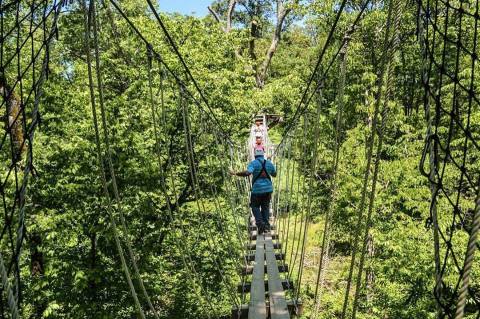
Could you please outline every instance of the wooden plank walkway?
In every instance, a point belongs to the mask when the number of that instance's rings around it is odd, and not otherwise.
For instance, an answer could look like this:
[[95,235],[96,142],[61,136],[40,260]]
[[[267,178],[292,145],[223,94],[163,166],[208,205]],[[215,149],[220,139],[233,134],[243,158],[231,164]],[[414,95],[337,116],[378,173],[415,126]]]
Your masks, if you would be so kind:
[[[239,270],[242,277],[242,282],[237,287],[238,292],[242,294],[242,300],[246,300],[246,296],[250,293],[250,300],[248,304],[235,305],[232,309],[232,319],[289,319],[291,314],[295,316],[301,315],[301,303],[297,300],[286,300],[285,290],[292,289],[293,285],[288,278],[282,279],[279,273],[288,273],[288,266],[285,262],[286,254],[283,249],[275,220],[275,215],[270,207],[269,216],[270,231],[260,235],[252,212],[250,212],[245,225],[248,232],[248,240],[245,246],[244,262]],[[264,114],[261,119],[266,128],[267,117]],[[254,145],[247,146],[247,153],[250,154]],[[251,131],[251,140],[256,139],[253,128]],[[271,154],[273,156],[275,152],[273,150]]]
[[[250,293],[250,299],[248,315],[248,319],[266,319],[267,317],[273,319],[290,319],[290,314],[288,307],[283,284],[279,270],[278,255],[275,251],[271,233],[267,233],[257,236],[255,247],[255,257],[252,275],[252,279]],[[268,276],[268,304],[265,298],[265,269]]]
[[288,309],[282,282],[278,268],[277,260],[275,254],[272,238],[269,234],[265,234],[265,254],[267,267],[268,281],[269,296],[270,306],[270,315],[271,319],[289,319],[290,315]]
[[258,235],[256,242],[255,263],[253,271],[252,280],[252,286],[250,296],[250,301],[249,305],[248,318],[255,319],[266,319],[267,315],[265,299],[264,275],[264,249],[265,241],[263,235]]
[[[245,257],[246,263],[240,271],[243,276],[251,276],[249,281],[246,277],[237,288],[239,293],[251,294],[249,303],[232,308],[232,319],[289,319],[293,316],[301,314],[301,302],[298,300],[286,300],[285,291],[293,287],[292,283],[282,278],[280,272],[288,272],[288,266],[283,262],[285,255],[282,250],[282,244],[278,241],[273,241],[279,237],[277,233],[273,231],[257,236],[257,232],[254,219],[252,218],[247,228],[249,235],[249,242],[245,247],[247,250]],[[271,218],[272,226],[274,223],[273,217]]]

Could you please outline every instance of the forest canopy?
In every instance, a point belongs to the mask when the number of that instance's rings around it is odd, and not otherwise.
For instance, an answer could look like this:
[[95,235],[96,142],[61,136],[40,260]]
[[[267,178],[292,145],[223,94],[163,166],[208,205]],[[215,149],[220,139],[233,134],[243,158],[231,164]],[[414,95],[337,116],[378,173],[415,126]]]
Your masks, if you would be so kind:
[[0,147],[3,208],[0,241],[0,274],[2,281],[0,312],[2,318],[227,318],[250,299],[244,284],[251,279],[241,270],[247,267],[250,181],[230,176],[229,171],[246,169],[248,162],[247,142],[255,115],[274,114],[278,121],[269,128],[273,163],[277,166],[272,206],[279,246],[288,269],[281,274],[287,284],[286,295],[300,318],[477,318],[480,314],[479,204],[480,74],[478,47],[480,24],[478,1],[388,0],[214,0],[203,17],[161,12],[157,2],[133,0],[49,1],[23,0],[0,4],[1,35],[0,86],[4,132]]

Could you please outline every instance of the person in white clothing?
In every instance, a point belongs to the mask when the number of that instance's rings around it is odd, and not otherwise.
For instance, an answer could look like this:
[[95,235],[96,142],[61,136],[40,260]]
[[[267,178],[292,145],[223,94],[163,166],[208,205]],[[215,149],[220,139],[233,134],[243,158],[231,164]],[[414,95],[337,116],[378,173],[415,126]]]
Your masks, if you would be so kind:
[[250,160],[254,160],[254,153],[256,149],[262,149],[267,155],[268,151],[268,136],[267,127],[263,123],[263,119],[256,119],[254,124],[251,129],[250,136],[248,143],[248,145]]
[[253,131],[254,131],[256,135],[256,133],[260,133],[262,134],[262,138],[265,139],[266,134],[267,130],[266,126],[264,125],[262,120],[261,119],[257,119],[255,120],[255,124],[253,127]]

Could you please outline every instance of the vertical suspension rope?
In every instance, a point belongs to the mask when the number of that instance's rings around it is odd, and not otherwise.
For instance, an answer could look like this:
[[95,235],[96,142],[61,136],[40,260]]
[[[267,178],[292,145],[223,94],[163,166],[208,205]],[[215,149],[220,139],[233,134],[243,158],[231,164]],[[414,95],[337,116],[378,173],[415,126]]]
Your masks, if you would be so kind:
[[471,273],[474,262],[474,257],[477,250],[477,242],[480,232],[480,194],[478,194],[475,203],[473,222],[466,253],[460,287],[458,300],[456,306],[456,310],[455,319],[462,319],[464,316]]
[[16,299],[14,295],[13,290],[10,284],[8,276],[5,265],[3,259],[2,254],[0,254],[0,272],[2,280],[2,288],[6,290],[7,295],[7,299],[10,312],[12,319],[15,319],[20,318],[19,315],[17,303]]
[[[228,224],[226,228],[225,225],[225,221],[228,222],[219,201],[219,193],[217,187],[214,183],[210,183],[210,190],[213,196],[214,205],[218,216],[220,216],[220,221],[219,226],[223,233],[222,232],[223,237],[226,237],[229,242],[227,244],[230,256],[236,256],[234,249],[235,240],[232,238],[233,234],[228,229]],[[223,139],[219,132],[214,128],[212,135],[217,142],[214,149],[216,157],[214,158],[221,158],[224,154],[221,153],[219,149],[219,145],[223,143]],[[208,127],[201,112],[200,114],[200,119],[202,128],[202,132],[198,135],[203,135],[202,133],[208,132]],[[206,156],[206,161],[207,167],[213,167],[213,162],[210,160],[210,156]],[[220,169],[222,176],[222,180],[226,175],[225,171],[226,167],[222,165]],[[237,232],[237,240],[239,245],[243,244],[241,237],[240,232]],[[228,192],[229,197],[233,196],[232,193]],[[234,223],[236,226],[236,220],[234,214]],[[225,228],[227,229],[227,234],[225,234]],[[234,211],[232,207],[232,215]]]
[[[474,262],[474,258],[475,254],[478,249],[477,244],[478,237],[480,236],[480,192],[477,192],[477,196],[475,200],[475,206],[473,210],[473,218],[472,227],[470,231],[469,238],[465,255],[464,264],[461,275],[461,280],[456,307],[455,319],[462,319],[465,314],[465,308],[467,300],[468,291],[472,269]],[[472,106],[472,95],[474,91],[475,69],[475,59],[472,57],[470,76],[470,83],[469,87],[470,95],[468,103],[468,111],[467,130],[469,129],[470,123],[470,117]],[[473,52],[477,52],[478,28],[480,18],[479,13],[479,3],[478,0],[476,2],[473,43]],[[464,149],[467,149],[468,138],[467,133],[464,142]],[[463,153],[463,162],[462,166],[465,167],[466,156],[466,152]],[[476,187],[480,189],[480,177]],[[459,37],[462,33],[461,28],[458,33]],[[458,197],[460,196],[460,192],[458,192],[457,203],[458,206]],[[465,174],[462,170],[462,177]],[[460,50],[459,45],[456,50]],[[457,51],[457,60],[459,55]]]
[[348,303],[350,292],[358,247],[361,231],[363,227],[363,220],[368,184],[373,156],[373,150],[375,142],[375,138],[377,131],[380,105],[383,94],[383,88],[387,66],[387,53],[389,50],[389,40],[391,36],[391,30],[393,7],[395,0],[389,0],[388,13],[386,24],[386,29],[383,44],[383,55],[380,64],[380,71],[377,85],[378,91],[374,107],[374,115],[371,129],[370,138],[367,151],[367,161],[363,181],[360,205],[357,216],[357,224],[354,232],[352,254],[349,268],[349,272],[347,282],[347,286],[345,290],[344,300],[342,308],[341,319],[345,319],[349,302]]
[[[323,277],[324,265],[328,258],[330,241],[329,237],[330,229],[330,217],[333,212],[337,194],[336,194],[338,185],[337,180],[340,151],[340,147],[342,135],[343,125],[344,96],[346,72],[346,58],[350,35],[347,33],[344,38],[344,44],[341,49],[339,57],[340,61],[340,74],[337,99],[337,110],[335,132],[335,143],[333,157],[332,161],[333,173],[331,180],[331,190],[329,198],[327,211],[325,217],[321,248],[319,266],[317,274],[315,294],[315,315],[318,315],[319,308],[321,303],[321,291],[323,288]],[[320,100],[321,98],[321,90],[320,92]]]
[[[290,232],[292,204],[291,205],[292,200],[292,196],[294,191],[294,182],[296,174],[297,166],[297,162],[295,158],[295,153],[299,143],[296,139],[296,143],[292,143],[291,148],[289,162],[293,162],[293,166],[291,172],[291,178],[289,182],[290,184],[286,207],[287,213],[287,218],[285,219],[286,225],[285,248],[285,253],[289,252],[288,251]],[[289,261],[291,264],[292,257],[291,255]],[[290,273],[289,271],[288,276],[290,280]],[[292,243],[292,252],[293,248],[294,243]],[[292,264],[291,267],[292,269]]]
[[[235,199],[234,197],[236,196],[231,187],[230,183],[232,179],[229,175],[227,171],[227,166],[223,165],[222,164],[221,169],[223,182],[225,186],[226,190],[228,194],[228,201],[234,222],[235,229],[237,234],[237,239],[239,243],[242,248],[246,246],[246,244],[243,238],[236,208]],[[217,159],[223,154],[224,155],[228,150],[228,143],[222,138],[220,134],[216,130],[215,135],[216,139],[222,141],[216,145]],[[231,162],[233,159],[233,154],[229,154],[228,158]],[[246,266],[246,258],[244,255],[243,260]],[[219,147],[223,145],[223,150]]]
[[[435,179],[438,173],[438,159],[435,151],[437,141],[434,137],[433,127],[434,123],[434,118],[431,113],[431,106],[429,93],[428,89],[430,80],[430,73],[433,61],[429,57],[426,46],[427,44],[428,33],[426,34],[424,23],[421,18],[426,14],[423,10],[423,6],[419,2],[418,22],[418,38],[420,47],[422,54],[423,65],[422,72],[422,83],[424,87],[424,97],[425,117],[427,125],[425,145],[419,167],[422,174],[428,177],[430,185],[430,218],[433,225],[434,252],[435,272],[435,283],[434,294],[437,313],[435,318],[440,319],[442,315],[442,308],[439,300],[441,297],[441,276],[439,226],[438,223],[437,199],[436,197],[439,190],[438,184]],[[429,172],[427,173],[423,170],[427,154],[429,157]]]
[[[167,189],[165,178],[165,173],[163,169],[161,155],[161,145],[158,126],[156,116],[157,112],[155,106],[152,84],[152,53],[149,47],[147,48],[148,60],[148,71],[149,93],[152,117],[152,123],[154,128],[155,144],[155,149],[157,157],[160,180],[160,188],[165,200],[168,214],[171,224],[175,222],[171,205],[171,201]],[[185,248],[182,241],[175,240],[175,243],[178,244],[181,254],[181,258],[188,277],[193,287],[194,292],[195,292],[202,304],[202,309],[210,319],[209,312],[205,310],[204,300],[203,295],[199,293],[195,287],[196,283],[194,276],[199,283],[198,275],[191,265],[187,263],[187,257],[191,261],[190,253]],[[166,127],[166,112],[164,102],[164,92],[163,73],[160,71],[160,81],[161,115],[163,127]],[[182,222],[180,225],[180,232],[183,238],[184,231]],[[202,291],[203,288],[200,282],[199,286]]]
[[[279,180],[279,192],[282,192],[283,197],[278,196],[277,211],[278,209],[276,222],[277,228],[277,232],[279,236],[278,241],[283,241],[285,238],[285,230],[284,228],[285,224],[286,204],[285,199],[282,203],[281,199],[288,195],[289,189],[288,189],[290,174],[290,167],[291,163],[290,158],[291,146],[290,148],[291,141],[289,138],[285,145],[281,146],[282,175],[282,179]],[[283,183],[281,182],[283,178]],[[285,259],[282,261],[285,262]]]
[[[2,295],[0,306],[0,313],[4,318],[4,297],[12,317],[20,317],[19,308],[22,302],[22,291],[20,262],[25,234],[25,221],[27,210],[26,203],[28,187],[31,178],[34,174],[33,159],[33,145],[34,137],[39,121],[39,99],[42,95],[43,84],[48,75],[49,51],[52,45],[63,1],[54,0],[46,11],[46,1],[42,12],[41,4],[34,1],[21,6],[19,1],[11,1],[5,5],[4,1],[0,1],[0,32],[1,36],[0,47],[0,94],[2,98],[1,106],[5,108],[5,131],[0,142],[0,149],[5,152],[6,167],[6,171],[0,184],[0,190],[5,218],[0,233],[0,241],[7,241],[6,246],[10,248],[9,254],[0,254],[1,262],[0,273],[2,284],[0,291]],[[44,40],[35,52],[34,40],[37,35]],[[11,44],[10,57],[6,56],[6,47]],[[34,27],[33,16],[39,17]],[[13,18],[12,25],[4,20]],[[27,113],[28,105],[32,105],[31,111]],[[27,80],[30,72],[32,80]],[[22,11],[27,13],[20,18]],[[10,276],[14,278],[10,285]],[[50,29],[46,26],[51,21]],[[40,71],[37,77],[37,67]],[[30,121],[26,116],[30,114]],[[5,26],[10,28],[5,31]],[[30,60],[24,59],[29,56]]]
[[116,179],[116,176],[111,155],[112,154],[106,116],[105,103],[103,91],[103,83],[101,71],[97,21],[97,17],[95,3],[96,0],[90,0],[90,4],[89,13],[91,21],[91,26],[93,30],[93,38],[95,57],[95,61],[100,110],[104,140],[106,148],[108,166],[112,184],[115,201],[116,201],[122,229],[125,234],[125,242],[127,247],[127,251],[134,269],[134,273],[144,297],[155,318],[159,319],[157,312],[152,303],[143,281],[141,277],[134,253],[128,235],[128,231],[123,213],[123,209]]
[[90,100],[92,111],[93,121],[95,133],[95,139],[97,154],[98,167],[100,172],[105,199],[107,203],[107,212],[109,216],[115,241],[115,244],[120,257],[123,270],[125,274],[130,291],[135,303],[136,308],[141,318],[145,319],[145,315],[141,306],[130,275],[119,236],[114,215],[106,178],[100,139],[99,127],[97,117],[96,102],[92,66],[92,61],[90,43],[91,36],[90,34],[91,26],[90,12],[87,6],[86,0],[83,0],[82,3],[84,14],[85,42],[85,47],[87,59],[87,65],[89,84]]
[[[315,292],[314,297],[316,305],[318,304],[318,298],[317,298],[319,290],[319,284],[321,276],[321,269],[323,269],[323,257],[325,250],[326,237],[325,236],[327,232],[326,231],[327,224],[325,223],[324,225],[322,242],[320,255],[319,268],[317,275]],[[320,119],[323,102],[323,84],[319,83],[317,86],[318,90],[317,95],[318,93],[317,104],[317,108],[316,123],[320,123]],[[321,125],[317,124],[316,128],[317,132],[316,134],[320,135],[320,126]],[[324,220],[329,220],[328,213],[328,209]],[[318,152],[318,145],[315,146],[315,152]],[[311,173],[316,174],[316,169]],[[311,178],[317,178],[315,175]],[[315,309],[317,309],[317,306],[315,306]],[[314,312],[314,316],[317,314]]]
[[352,318],[356,318],[356,313],[359,301],[359,297],[361,289],[361,281],[369,237],[369,233],[371,226],[371,218],[373,213],[375,202],[376,192],[376,188],[379,170],[381,160],[380,155],[383,144],[385,127],[387,122],[387,118],[389,110],[389,102],[391,102],[393,92],[394,78],[394,69],[392,64],[395,52],[399,44],[399,38],[397,35],[400,25],[400,21],[402,10],[402,1],[396,0],[392,0],[392,8],[393,22],[392,39],[388,41],[389,45],[389,49],[387,52],[387,76],[385,96],[381,119],[381,124],[377,133],[378,135],[378,141],[371,188],[369,203],[369,205],[364,233],[363,241],[356,284],[355,294],[353,302]]
[[[186,150],[189,163],[189,168],[191,177],[193,184],[193,188],[194,196],[198,211],[205,214],[206,210],[204,204],[201,200],[200,196],[201,194],[201,190],[199,187],[198,176],[195,165],[194,153],[190,123],[188,108],[186,103],[182,103],[182,108],[183,124],[185,132],[185,136]],[[228,283],[222,270],[219,265],[216,254],[214,258],[213,258],[216,269],[218,272],[222,282],[228,290],[229,288]],[[231,299],[236,306],[239,307],[238,297],[233,293],[230,294]],[[216,245],[213,244],[208,235],[206,236],[207,242],[211,249],[215,252]]]
[[[300,244],[301,229],[303,222],[303,212],[300,212],[299,211],[302,204],[299,205],[299,194],[301,193],[303,197],[303,192],[301,192],[301,186],[304,182],[304,178],[302,181],[302,175],[298,174],[296,182],[296,187],[295,202],[294,206],[295,210],[294,216],[293,227],[292,246],[290,254],[290,258],[291,268],[289,272],[289,282],[293,276],[298,256],[298,248]],[[297,143],[302,145],[298,150],[298,163],[295,162],[297,165],[297,170],[301,173],[302,169],[302,163],[304,159],[300,150],[304,151],[305,145],[306,144],[302,143],[300,137],[296,140],[300,142]],[[300,228],[297,228],[299,216],[299,212],[300,214]],[[300,234],[296,233],[300,229]],[[303,129],[299,132],[302,133]],[[294,182],[292,179],[292,183]],[[292,186],[292,190],[294,189]]]
[[[282,146],[280,149],[276,149],[275,152],[275,158],[279,158],[279,162],[277,165],[277,178],[278,182],[276,184],[275,182],[275,187],[273,203],[273,214],[275,218],[275,225],[277,225],[277,221],[279,217],[278,215],[279,211],[279,203],[281,192],[280,194],[281,188],[281,182],[283,175],[283,162],[284,158],[283,155],[284,149]],[[277,234],[278,232],[278,226],[277,228]]]
[[[304,204],[302,211],[302,214],[305,209],[305,221],[303,227],[303,236],[301,245],[302,245],[300,256],[299,271],[297,278],[297,285],[296,290],[295,299],[298,300],[300,292],[304,266],[308,232],[311,219],[311,201],[313,186],[313,178],[310,178],[309,183],[309,187],[306,191],[306,182],[307,174],[304,174],[304,178],[303,191],[304,196],[303,200]],[[317,142],[320,136],[314,136],[314,149],[312,159],[310,163],[304,162],[304,168],[310,168],[312,174],[314,173],[316,166],[316,154]],[[304,118],[304,133],[303,140],[306,141],[307,139],[307,135],[309,119],[305,113]],[[305,147],[304,148],[303,156],[305,157],[306,153],[306,143],[304,143]],[[320,133],[318,130],[316,132]],[[305,201],[305,196],[307,198]]]
[[[235,184],[237,191],[237,206],[242,208],[244,212],[243,225],[244,229],[248,229],[250,222],[251,211],[249,207],[249,203],[250,199],[248,195],[250,192],[249,187],[251,186],[247,178],[238,180],[231,177],[230,176],[230,180]],[[240,171],[243,164],[241,157],[240,149],[234,147],[234,145],[230,145],[231,152],[232,156],[232,161],[233,167],[235,171]],[[243,263],[246,268],[248,262],[247,260],[248,246],[245,244],[243,248],[244,250]],[[247,280],[247,277],[246,273],[242,275],[242,286],[244,286]],[[242,304],[246,302],[246,293],[242,288]],[[249,242],[246,239],[245,242]],[[242,149],[243,153],[245,151]]]
[[[276,221],[277,223],[277,232],[279,236],[278,240],[279,244],[281,242],[285,243],[281,246],[281,251],[287,255],[288,237],[288,230],[286,230],[286,222],[287,218],[285,215],[289,215],[289,202],[288,198],[292,190],[290,188],[290,169],[292,162],[291,157],[291,153],[292,147],[291,140],[289,137],[288,139],[283,147],[285,149],[282,153],[282,157],[286,156],[288,162],[286,165],[286,170],[284,186],[284,190],[283,195],[287,197],[283,204],[284,206],[283,213],[281,209],[278,217],[282,219],[281,223]],[[287,263],[286,257],[285,259],[284,257],[283,262],[284,267],[286,267]]]

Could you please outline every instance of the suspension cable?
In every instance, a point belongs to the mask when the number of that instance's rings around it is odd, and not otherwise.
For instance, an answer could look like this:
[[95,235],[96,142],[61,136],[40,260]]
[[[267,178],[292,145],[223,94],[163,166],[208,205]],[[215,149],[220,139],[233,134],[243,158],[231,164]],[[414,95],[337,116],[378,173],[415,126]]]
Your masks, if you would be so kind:
[[[193,148],[192,139],[188,109],[186,103],[182,103],[182,108],[183,122],[185,134],[186,151],[189,163],[189,168],[191,177],[193,184],[193,190],[196,204],[197,208],[200,213],[206,214],[206,210],[203,201],[201,201],[201,197],[202,192],[199,186],[198,177],[195,165],[194,152]],[[225,285],[230,292],[228,283],[222,270],[219,265],[218,258],[217,260],[218,254],[213,259],[217,272],[218,272],[223,284]],[[216,246],[207,234],[206,238],[208,244],[214,252]],[[238,297],[232,292],[230,296],[233,302],[237,307],[239,306]]]
[[[435,275],[435,284],[434,293],[437,312],[436,317],[440,319],[442,309],[439,300],[441,294],[440,253],[439,232],[436,195],[438,192],[438,184],[433,182],[438,172],[438,160],[435,153],[434,144],[430,142],[433,136],[433,117],[431,113],[431,105],[427,88],[430,80],[429,73],[431,69],[432,63],[428,58],[426,47],[426,40],[424,24],[420,19],[424,14],[423,7],[420,3],[418,6],[418,19],[417,23],[419,44],[421,49],[423,62],[422,75],[422,83],[424,87],[424,97],[425,117],[427,125],[425,144],[419,166],[421,174],[428,176],[430,184],[430,191],[431,195],[430,202],[430,211],[433,227],[434,249]],[[428,174],[422,170],[428,152],[430,172]],[[433,41],[437,38],[434,36]]]
[[402,12],[402,2],[398,0],[391,0],[393,20],[392,39],[388,41],[389,45],[389,49],[387,52],[387,65],[385,66],[387,70],[387,75],[385,96],[383,105],[381,124],[377,133],[378,137],[378,141],[371,188],[367,218],[365,224],[363,243],[358,270],[354,300],[353,301],[352,318],[355,318],[359,300],[359,296],[361,289],[361,280],[362,278],[366,252],[369,239],[369,231],[371,227],[371,217],[373,212],[375,201],[376,191],[376,187],[381,159],[380,155],[382,148],[386,123],[389,110],[389,104],[391,101],[393,93],[394,79],[394,68],[393,66],[394,56],[400,40],[397,33],[400,27],[400,20]]
[[[0,191],[4,213],[4,221],[0,234],[0,241],[6,240],[6,247],[10,248],[9,254],[0,253],[1,263],[1,279],[3,286],[0,290],[5,292],[0,303],[0,314],[5,317],[3,297],[6,299],[11,317],[19,318],[19,308],[22,302],[22,291],[20,262],[25,234],[25,221],[27,210],[26,199],[30,178],[34,176],[35,170],[33,166],[33,142],[36,129],[39,123],[39,99],[43,93],[43,85],[48,75],[49,52],[57,33],[57,25],[60,15],[62,2],[53,1],[47,11],[46,4],[38,3],[33,3],[20,7],[18,2],[12,2],[5,4],[0,0],[0,34],[1,38],[0,45],[0,94],[2,98],[0,106],[5,108],[5,127],[0,142],[0,150],[5,151],[6,168],[0,183]],[[4,20],[9,18],[9,9],[15,9],[13,26],[7,30],[8,24]],[[43,38],[43,42],[35,48],[33,40],[37,36]],[[9,42],[12,46],[13,55],[7,56],[6,46]],[[30,60],[24,61],[22,53],[30,51]],[[32,15],[38,16],[39,22],[33,27]],[[32,107],[28,114],[31,118],[27,121],[27,108],[30,104]],[[20,11],[26,9],[26,13],[20,17]],[[13,284],[10,284],[10,274],[13,278]],[[37,77],[37,67],[40,71]],[[30,49],[27,44],[32,44]],[[30,23],[24,25],[25,21]]]
[[[188,90],[187,86],[184,82],[169,66],[164,60],[159,53],[155,50],[153,46],[145,37],[140,31],[137,27],[114,0],[110,0],[110,3],[114,6],[117,11],[128,24],[146,46],[150,49],[152,53],[154,58],[160,62],[171,75],[175,78],[176,82],[181,84],[184,89],[184,93],[186,93],[191,100],[203,111],[216,122],[218,121],[214,117],[214,113],[203,110],[202,103],[195,97],[193,93]],[[224,136],[229,142],[233,144],[226,131],[222,131]],[[203,96],[203,92],[201,95]]]
[[117,250],[119,254],[128,285],[136,306],[138,312],[141,318],[144,319],[146,318],[134,287],[121,244],[113,212],[113,208],[108,190],[103,158],[100,139],[99,127],[97,117],[96,102],[92,66],[92,61],[90,43],[90,31],[92,27],[91,15],[90,13],[92,8],[87,9],[87,5],[86,0],[82,0],[82,4],[84,13],[85,41],[87,60],[87,64],[89,83],[90,99],[92,110],[93,121],[95,132],[95,139],[97,154],[98,167],[100,172],[105,199],[107,203],[107,212],[109,216]]
[[[300,246],[300,257],[296,281],[297,285],[294,293],[295,299],[299,299],[298,298],[300,291],[303,274],[303,268],[305,256],[305,251],[307,240],[307,236],[311,217],[309,214],[308,205],[310,204],[310,200],[308,198],[310,195],[310,188],[307,192],[307,184],[306,182],[307,176],[305,172],[308,165],[306,158],[307,151],[306,150],[306,143],[303,143],[302,169],[305,174],[302,174],[303,178],[302,199],[301,214],[301,220],[303,220],[303,224],[301,223],[300,227],[300,231],[299,242],[297,246],[297,253]],[[307,134],[309,119],[308,114],[304,114],[304,120],[303,141],[307,141]],[[303,230],[303,237],[302,234],[302,228]]]
[[[390,41],[392,29],[393,9],[395,0],[390,0],[388,10],[385,35],[383,42],[383,54],[380,63],[380,71],[377,83],[377,88],[378,92],[376,98],[374,108],[374,114],[368,146],[367,153],[367,162],[364,174],[360,205],[357,216],[357,223],[352,241],[353,245],[349,271],[342,310],[341,318],[344,319],[347,313],[348,303],[355,265],[361,230],[363,229],[363,219],[370,174],[371,166],[373,158],[373,150],[375,142],[375,137],[377,133],[378,120],[380,111],[380,104],[383,98],[383,88],[385,80],[385,75],[388,69],[389,61]],[[376,179],[378,172],[379,158],[377,158],[375,164],[374,178],[372,182],[372,190],[370,200],[371,204],[375,197],[375,189]],[[364,230],[368,231],[370,220],[371,211],[370,208]],[[383,116],[381,126],[385,125],[385,119]],[[380,140],[378,149],[381,149],[381,142]],[[381,141],[382,137],[380,132],[379,138]],[[385,111],[382,115],[387,116]],[[355,315],[355,308],[352,315]],[[357,275],[361,278],[361,273]],[[356,306],[354,299],[354,309]]]
[[157,21],[165,35],[171,47],[174,51],[191,80],[204,103],[207,107],[212,117],[218,126],[225,135],[225,137],[229,137],[226,132],[220,122],[217,118],[215,114],[203,92],[191,72],[179,50],[175,42],[170,35],[161,18],[151,0],[146,0],[155,17]]
[[[423,82],[425,91],[424,98],[428,126],[427,135],[420,165],[420,172],[429,179],[431,192],[430,215],[425,224],[429,227],[433,225],[435,262],[435,284],[434,293],[437,309],[437,318],[447,317],[458,319],[464,317],[468,294],[478,310],[480,304],[469,286],[472,258],[479,246],[472,243],[478,235],[477,221],[479,213],[479,183],[472,173],[479,175],[471,167],[474,154],[480,150],[480,146],[474,137],[475,132],[471,126],[472,106],[480,103],[474,84],[479,58],[477,52],[478,39],[479,1],[470,4],[473,11],[464,3],[456,4],[449,0],[418,2],[419,10],[419,36],[425,64]],[[449,205],[452,210],[451,223],[447,225],[445,218],[440,219],[437,209],[437,201]],[[465,250],[460,253],[455,245],[456,229],[466,232],[469,238]],[[469,68],[460,69],[460,61],[471,61]],[[427,155],[431,164],[427,172],[425,166]],[[467,198],[472,198],[473,207],[464,203]],[[456,174],[452,181],[447,172],[452,171]],[[467,48],[466,43],[473,43],[473,49]],[[461,162],[456,158],[455,153],[460,153]],[[463,266],[459,255],[464,253]],[[449,62],[452,53],[455,63]],[[456,278],[456,284],[448,278]],[[446,103],[451,103],[451,108],[446,107]],[[435,108],[430,108],[430,103],[434,104]],[[453,293],[446,294],[445,290]],[[456,143],[461,140],[461,144]]]
[[[317,77],[317,73],[323,60],[323,58],[329,46],[335,32],[338,23],[345,7],[347,3],[347,0],[343,0],[339,7],[333,23],[323,47],[318,58],[315,66],[313,71],[310,76],[305,89],[299,102],[297,106],[293,117],[290,123],[286,127],[285,134],[287,134],[295,124],[297,120],[301,114],[308,106],[308,104],[303,102],[308,101],[307,97],[310,87]],[[281,145],[283,142],[283,137],[280,143]]]
[[[335,141],[333,158],[332,163],[333,171],[333,175],[331,179],[331,186],[329,203],[326,211],[321,246],[319,265],[317,273],[315,293],[315,311],[314,316],[317,316],[321,301],[321,291],[323,288],[323,277],[324,263],[328,260],[329,248],[330,217],[333,211],[336,198],[337,186],[337,174],[339,158],[343,117],[344,99],[344,90],[346,71],[346,56],[348,44],[348,40],[343,47],[340,56],[340,78],[339,80],[336,123],[335,134]],[[322,89],[320,85],[319,100],[319,106],[317,112],[320,112],[320,109],[322,101]]]
[[[349,40],[349,33],[345,37],[345,43],[340,54],[340,75],[337,99],[337,110],[335,132],[335,143],[332,163],[333,171],[333,175],[331,179],[331,186],[329,203],[325,217],[319,264],[316,281],[315,296],[315,311],[314,316],[317,316],[321,301],[321,291],[323,288],[323,277],[324,263],[328,262],[329,248],[330,217],[333,212],[334,206],[336,200],[338,183],[337,182],[340,148],[342,136],[343,128],[344,91],[345,87],[346,67],[346,57]],[[320,89],[319,106],[317,113],[319,113],[321,104],[322,92]]]
[[[328,260],[329,248],[329,239],[328,235],[329,233],[330,213],[330,209],[327,208],[324,224],[320,254],[319,259],[320,257],[316,281],[315,292],[314,296],[315,304],[314,308],[313,319],[317,318],[321,300],[321,295],[323,287],[323,269],[326,268],[326,261]],[[322,108],[323,102],[323,85],[319,85],[318,99],[317,108],[317,123],[320,122],[320,116]],[[332,206],[333,205],[333,201],[330,201],[329,205]],[[317,144],[315,151],[318,151],[318,146]],[[314,175],[316,173],[316,169],[313,172]],[[335,190],[333,189],[330,191],[334,192]],[[311,177],[316,179],[316,176]],[[318,130],[320,128],[315,128]]]
[[[323,82],[327,74],[332,66],[345,43],[346,39],[344,38],[338,49],[320,77],[317,74],[324,57],[325,53],[329,46],[333,35],[336,30],[336,28],[345,5],[345,1],[343,1],[340,6],[326,41],[321,51],[321,53],[318,59],[315,67],[307,83],[307,85],[297,106],[294,115],[287,124],[280,144],[283,144],[285,137],[292,128],[298,122],[298,118],[307,110],[310,103],[317,91],[318,87],[314,89],[307,99],[307,96],[311,85],[317,78],[317,85]],[[362,6],[353,23],[349,28],[350,32],[353,32],[360,21],[363,14],[371,0],[366,0]]]
[[[152,59],[150,50],[148,50],[148,67],[149,89],[152,119],[154,129],[155,141],[155,148],[157,155],[158,164],[160,176],[160,188],[165,198],[167,210],[167,212],[172,223],[175,221],[171,204],[170,195],[168,194],[161,157],[161,147],[159,133],[156,116],[155,104],[153,96],[152,83]],[[178,245],[181,252],[181,259],[190,281],[194,285],[197,281],[200,288],[204,293],[204,289],[199,278],[198,274],[192,266],[192,259],[190,254],[190,250],[186,249],[183,244],[183,240],[175,241]],[[166,128],[166,121],[164,103],[163,74],[160,74],[160,92],[162,111],[161,119],[163,128]],[[208,294],[198,292],[194,287],[194,292],[196,293],[203,305],[204,300],[203,296],[205,295],[208,300],[206,302],[210,307],[210,311],[214,309],[211,304],[210,298]],[[183,238],[185,231],[183,227],[183,223],[179,223],[181,238]],[[210,313],[203,308],[206,317],[211,318]],[[167,165],[167,170],[170,165],[170,156],[168,156]],[[190,263],[187,263],[187,257],[188,259]]]
[[[95,0],[90,0],[90,7],[89,11],[91,22],[91,26],[93,29],[93,38],[95,57],[95,61],[97,80],[99,99],[99,103],[103,132],[104,143],[106,147],[107,161],[112,184],[114,196],[118,208],[118,212],[123,232],[127,235],[128,231],[123,213],[123,209],[116,179],[116,174],[113,165],[112,154],[107,122],[103,89],[103,83],[101,70],[99,44],[98,37],[97,18],[95,4]],[[152,303],[140,274],[134,253],[128,235],[124,236],[127,249],[134,271],[136,277],[147,303],[155,318],[160,319]]]

